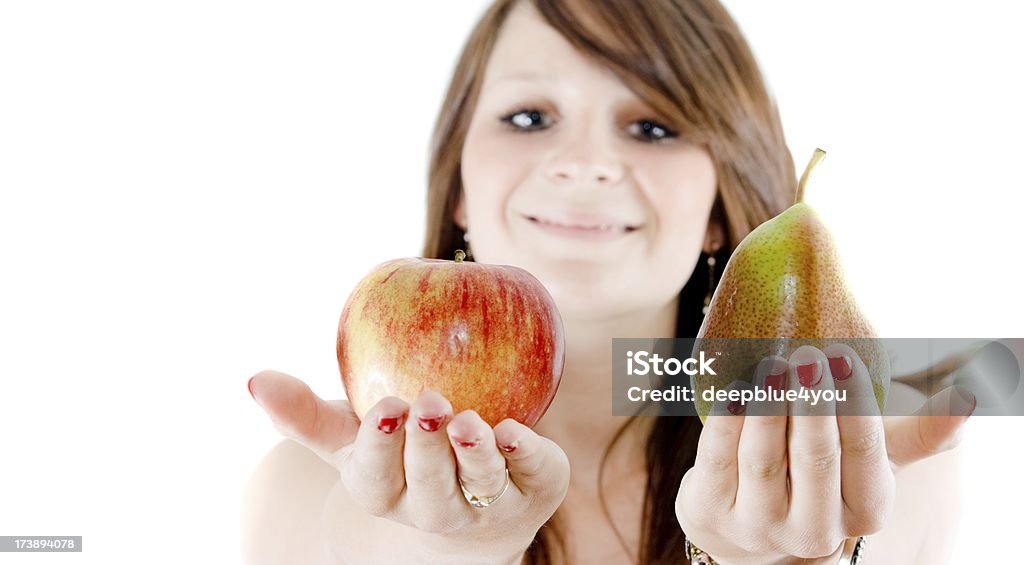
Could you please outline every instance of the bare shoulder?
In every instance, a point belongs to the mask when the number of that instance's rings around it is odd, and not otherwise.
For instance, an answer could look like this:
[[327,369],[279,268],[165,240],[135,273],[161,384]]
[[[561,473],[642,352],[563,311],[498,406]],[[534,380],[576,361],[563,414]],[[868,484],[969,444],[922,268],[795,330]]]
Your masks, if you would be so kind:
[[[948,562],[959,524],[962,502],[960,489],[961,471],[961,446],[903,467],[896,475],[896,495],[893,512],[887,525],[869,540],[867,559],[881,564],[936,563]],[[927,397],[910,387],[894,381],[891,392],[916,405],[923,403]]]
[[243,493],[241,513],[241,539],[244,562],[248,564],[319,563],[327,562],[322,531],[322,519],[324,504],[338,479],[338,472],[315,454],[296,442],[286,439],[277,444],[259,463],[249,478]]
[[901,564],[923,564],[948,563],[959,525],[962,508],[960,481],[960,469],[961,447],[956,448],[914,463],[901,470],[896,476],[896,497],[892,515],[886,527],[869,540],[868,558],[871,562]]

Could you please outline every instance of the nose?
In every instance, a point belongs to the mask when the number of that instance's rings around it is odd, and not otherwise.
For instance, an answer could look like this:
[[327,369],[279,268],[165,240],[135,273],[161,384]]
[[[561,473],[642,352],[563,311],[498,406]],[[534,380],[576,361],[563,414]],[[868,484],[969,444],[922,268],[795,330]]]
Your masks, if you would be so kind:
[[546,165],[546,173],[549,179],[556,183],[586,186],[590,185],[613,186],[621,180],[624,173],[624,166],[620,159],[608,142],[594,135],[583,134],[569,139],[551,156]]

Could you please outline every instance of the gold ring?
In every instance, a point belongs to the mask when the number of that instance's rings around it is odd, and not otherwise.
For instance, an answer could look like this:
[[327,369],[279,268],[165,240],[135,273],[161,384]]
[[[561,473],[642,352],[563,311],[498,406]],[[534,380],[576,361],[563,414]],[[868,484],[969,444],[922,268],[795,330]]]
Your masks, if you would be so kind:
[[468,491],[463,483],[461,477],[457,477],[462,492],[468,503],[475,508],[486,508],[498,500],[508,489],[510,482],[510,476],[507,466],[505,469],[505,481],[503,486],[499,492],[493,496],[483,497],[476,496]]

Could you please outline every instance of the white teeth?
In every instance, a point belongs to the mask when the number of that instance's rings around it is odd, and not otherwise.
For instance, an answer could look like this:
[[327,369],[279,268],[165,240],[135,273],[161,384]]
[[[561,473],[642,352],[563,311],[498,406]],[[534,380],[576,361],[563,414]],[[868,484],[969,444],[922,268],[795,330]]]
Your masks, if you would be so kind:
[[627,233],[634,229],[624,225],[607,224],[592,226],[568,225],[556,222],[530,216],[529,219],[538,223],[572,229],[589,230],[607,232],[612,231]]

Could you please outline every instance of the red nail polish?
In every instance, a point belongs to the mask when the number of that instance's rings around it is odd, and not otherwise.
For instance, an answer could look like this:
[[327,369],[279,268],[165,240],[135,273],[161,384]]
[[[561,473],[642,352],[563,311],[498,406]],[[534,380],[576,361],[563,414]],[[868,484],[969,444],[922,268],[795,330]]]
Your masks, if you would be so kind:
[[378,421],[378,429],[385,434],[392,434],[402,423],[402,419],[401,415],[396,417],[380,417]]
[[785,373],[775,374],[766,376],[764,380],[764,385],[767,391],[777,390],[776,389],[780,390],[783,388]]
[[433,432],[439,429],[444,419],[444,416],[432,417],[434,418],[420,417],[418,419],[418,424],[421,429],[428,432]]
[[802,386],[807,387],[812,387],[818,384],[821,378],[821,369],[819,360],[812,363],[800,365],[797,366],[797,373],[798,379]]
[[841,381],[845,380],[852,375],[852,365],[850,357],[846,356],[828,358],[830,370],[834,380]]
[[255,377],[255,375],[248,380],[247,387],[253,399],[255,400],[255,395],[253,389],[253,381]]
[[737,400],[732,400],[727,406],[727,410],[733,415],[742,415],[745,411],[745,405]]
[[515,451],[518,447],[516,443],[511,443],[513,444],[499,446],[499,448],[503,451],[507,453],[511,453]]
[[457,438],[453,438],[456,444],[463,448],[472,448],[479,444],[479,439],[467,440],[462,440]]

